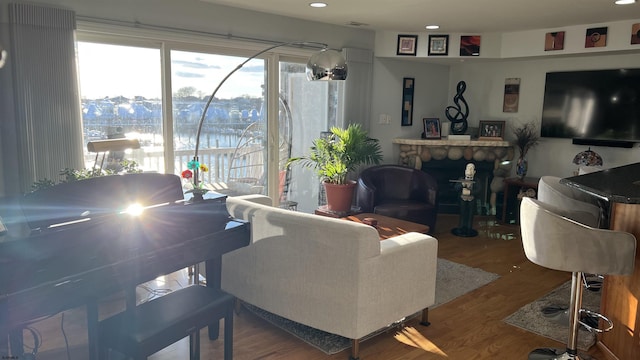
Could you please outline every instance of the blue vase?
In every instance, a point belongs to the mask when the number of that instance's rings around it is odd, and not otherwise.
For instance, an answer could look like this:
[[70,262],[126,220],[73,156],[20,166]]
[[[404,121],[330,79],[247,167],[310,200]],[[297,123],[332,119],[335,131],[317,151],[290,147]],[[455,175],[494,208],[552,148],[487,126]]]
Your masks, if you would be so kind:
[[526,176],[528,168],[528,162],[526,158],[525,157],[521,157],[517,159],[516,168],[516,176],[522,180]]

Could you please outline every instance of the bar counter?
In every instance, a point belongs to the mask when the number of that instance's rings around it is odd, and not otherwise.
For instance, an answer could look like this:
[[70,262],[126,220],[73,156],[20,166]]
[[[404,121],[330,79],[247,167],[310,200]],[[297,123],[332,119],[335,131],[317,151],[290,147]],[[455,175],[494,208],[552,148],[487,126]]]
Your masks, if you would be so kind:
[[[636,263],[634,273],[629,276],[606,276],[603,284],[601,306],[600,312],[614,322],[614,330],[599,335],[597,344],[609,360],[637,360],[640,353],[640,257],[637,244],[636,249]],[[608,202],[609,214],[609,229],[630,232],[640,241],[640,162],[588,174],[561,179],[561,183],[590,194]]]

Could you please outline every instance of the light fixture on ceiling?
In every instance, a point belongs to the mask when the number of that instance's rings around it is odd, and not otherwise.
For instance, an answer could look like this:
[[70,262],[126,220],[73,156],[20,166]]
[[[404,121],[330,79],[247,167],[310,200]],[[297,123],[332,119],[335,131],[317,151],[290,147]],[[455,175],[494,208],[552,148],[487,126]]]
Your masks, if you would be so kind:
[[632,4],[636,3],[636,0],[616,0],[614,3],[617,5],[625,5]]
[[[271,50],[279,47],[291,45],[321,48],[321,50],[310,57],[307,63],[306,68],[307,80],[314,81],[346,80],[347,76],[347,65],[343,56],[337,51],[329,48],[327,44],[312,42],[283,42],[268,47],[250,56],[228,73],[218,84],[213,92],[209,97],[203,109],[198,125],[196,136],[196,145],[193,159],[188,164],[189,169],[192,170],[193,184],[199,184],[199,178],[200,165],[198,155],[201,131],[210,105],[220,88],[234,73],[240,69],[251,60]],[[192,191],[194,200],[197,201],[203,200],[203,192]]]
[[428,25],[424,27],[428,30],[435,30],[440,28],[440,26],[438,25]]
[[308,5],[315,8],[323,8],[327,6],[327,4],[323,2],[313,2]]

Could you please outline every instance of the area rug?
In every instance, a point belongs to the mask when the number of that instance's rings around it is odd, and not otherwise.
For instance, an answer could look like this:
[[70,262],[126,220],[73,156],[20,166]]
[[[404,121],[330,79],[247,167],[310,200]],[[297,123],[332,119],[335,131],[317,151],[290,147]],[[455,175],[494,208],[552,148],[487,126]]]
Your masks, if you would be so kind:
[[[548,307],[554,307],[569,308],[571,281],[568,281],[544,296],[522,307],[516,312],[504,319],[506,323],[557,341],[563,344],[567,344],[569,327],[568,318],[568,313],[561,311],[555,315],[545,316],[542,310]],[[585,290],[583,294],[582,308],[598,312],[600,307],[600,292],[596,292]],[[596,335],[581,327],[579,331],[578,340],[578,350],[587,351],[596,341]]]
[[[496,274],[443,259],[438,259],[436,279],[436,296],[435,303],[430,310],[491,282],[500,277]],[[306,342],[329,355],[337,353],[351,347],[351,340],[341,336],[329,333],[297,323],[248,304],[244,304],[249,311]],[[389,329],[383,328],[363,338],[361,342],[366,340]],[[421,314],[416,313],[410,319]]]

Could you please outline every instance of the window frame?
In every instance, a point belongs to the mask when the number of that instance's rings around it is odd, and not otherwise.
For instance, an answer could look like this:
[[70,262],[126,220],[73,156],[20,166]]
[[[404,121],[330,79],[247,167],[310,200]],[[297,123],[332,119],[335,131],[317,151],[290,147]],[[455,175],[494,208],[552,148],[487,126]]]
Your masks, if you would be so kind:
[[[243,57],[249,57],[275,43],[253,42],[248,40],[223,39],[211,34],[186,31],[172,31],[161,29],[152,29],[78,21],[78,28],[76,32],[76,41],[159,49],[161,60],[161,74],[163,113],[162,117],[164,146],[164,165],[166,173],[177,173],[174,164],[173,128],[174,124],[171,79],[171,67],[170,54],[171,50],[202,52],[220,55]],[[278,140],[279,76],[279,65],[281,61],[304,63],[317,49],[294,47],[283,45],[256,57],[265,61],[266,83],[265,103],[267,104],[267,194],[277,201],[278,195]],[[212,84],[211,91],[215,88],[216,84]]]

